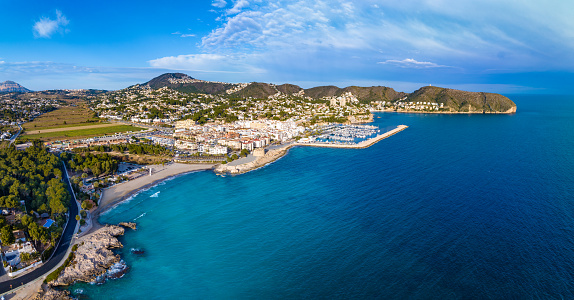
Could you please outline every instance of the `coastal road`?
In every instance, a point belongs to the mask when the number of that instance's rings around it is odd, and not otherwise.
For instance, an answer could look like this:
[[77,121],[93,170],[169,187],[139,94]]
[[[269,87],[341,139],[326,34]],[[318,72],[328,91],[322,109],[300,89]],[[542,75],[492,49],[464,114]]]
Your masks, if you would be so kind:
[[12,137],[10,139],[10,144],[14,143],[14,142],[21,132],[22,132],[23,128],[22,129],[21,125],[18,125],[20,129],[19,132]]
[[78,208],[73,193],[70,188],[67,172],[63,172],[63,174],[69,193],[70,191],[71,199],[69,209],[69,220],[59,243],[56,247],[52,256],[48,261],[38,268],[29,273],[10,280],[6,281],[0,283],[0,295],[12,289],[19,287],[32,281],[44,275],[45,275],[55,267],[63,260],[66,259],[65,255],[70,245],[78,221],[74,218],[78,213]]

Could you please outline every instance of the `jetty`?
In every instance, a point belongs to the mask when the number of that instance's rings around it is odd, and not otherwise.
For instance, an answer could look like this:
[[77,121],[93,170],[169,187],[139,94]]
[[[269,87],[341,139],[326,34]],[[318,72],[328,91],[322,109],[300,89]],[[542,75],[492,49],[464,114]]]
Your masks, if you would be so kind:
[[355,144],[348,144],[329,142],[296,142],[284,145],[284,146],[266,151],[264,150],[256,156],[256,159],[243,164],[236,165],[222,164],[218,165],[214,168],[214,172],[219,175],[228,174],[242,174],[262,167],[280,158],[286,154],[291,147],[298,146],[323,147],[336,148],[346,148],[357,149],[366,148],[409,127],[405,125],[399,125],[394,129],[374,137]]

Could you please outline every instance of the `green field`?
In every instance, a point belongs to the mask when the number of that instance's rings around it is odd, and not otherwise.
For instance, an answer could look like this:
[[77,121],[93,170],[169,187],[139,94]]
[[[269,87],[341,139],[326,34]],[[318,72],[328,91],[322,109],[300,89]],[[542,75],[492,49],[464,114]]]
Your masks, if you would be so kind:
[[119,126],[114,126],[98,128],[85,129],[65,131],[53,132],[42,133],[36,134],[26,134],[21,136],[22,139],[26,139],[33,140],[31,139],[52,140],[50,141],[57,140],[75,138],[75,139],[98,136],[103,135],[131,131],[139,131],[144,129],[129,125],[117,125]]
[[44,114],[40,116],[31,122],[26,123],[22,126],[26,130],[37,130],[53,128],[72,127],[98,124],[100,120],[94,117],[94,113],[87,108],[86,104],[79,100],[74,106],[65,106]]

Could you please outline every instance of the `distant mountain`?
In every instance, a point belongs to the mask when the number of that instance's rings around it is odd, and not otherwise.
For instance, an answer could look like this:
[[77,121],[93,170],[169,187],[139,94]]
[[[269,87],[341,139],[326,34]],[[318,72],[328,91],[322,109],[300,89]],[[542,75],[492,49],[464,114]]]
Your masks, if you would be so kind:
[[1,83],[0,84],[0,93],[7,93],[16,92],[23,93],[30,92],[32,91],[22,86],[15,82],[11,81],[6,81]]
[[470,112],[497,113],[495,112],[509,113],[516,112],[516,104],[508,98],[499,94],[479,92],[470,92],[431,86],[425,86],[408,95],[406,101],[409,102],[425,102],[442,103],[453,112]]
[[482,112],[486,113],[493,112],[511,113],[516,111],[516,104],[511,100],[499,94],[476,92],[470,92],[431,86],[423,87],[412,93],[397,92],[393,88],[381,86],[364,87],[352,86],[341,88],[334,86],[322,86],[305,89],[293,84],[285,84],[279,85],[257,82],[237,84],[199,80],[182,73],[166,73],[155,78],[144,84],[153,89],[166,87],[183,92],[228,95],[232,97],[264,99],[277,94],[291,95],[295,94],[316,99],[320,99],[340,96],[346,93],[350,93],[363,103],[369,103],[375,101],[382,101],[393,102],[406,97],[406,102],[424,102],[441,103],[452,112]]

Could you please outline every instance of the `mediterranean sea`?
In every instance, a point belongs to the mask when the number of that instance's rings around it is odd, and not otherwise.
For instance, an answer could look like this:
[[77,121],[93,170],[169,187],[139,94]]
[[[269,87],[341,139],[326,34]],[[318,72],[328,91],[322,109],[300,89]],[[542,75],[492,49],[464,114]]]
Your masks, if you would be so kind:
[[[370,298],[393,299],[574,298],[574,96],[509,95],[517,103],[518,113],[510,115],[467,115],[376,113],[374,123],[382,128],[404,124],[409,128],[366,149],[292,148],[285,157],[263,168],[238,176],[219,177],[209,171],[187,174],[167,181],[140,193],[102,216],[100,223],[138,222],[138,231],[128,230],[120,239],[125,247],[119,251],[131,270],[123,277],[98,285],[79,283],[69,288],[76,295],[81,292],[91,299],[290,299],[309,298],[342,299]],[[131,254],[130,247],[146,251],[142,256]]]

